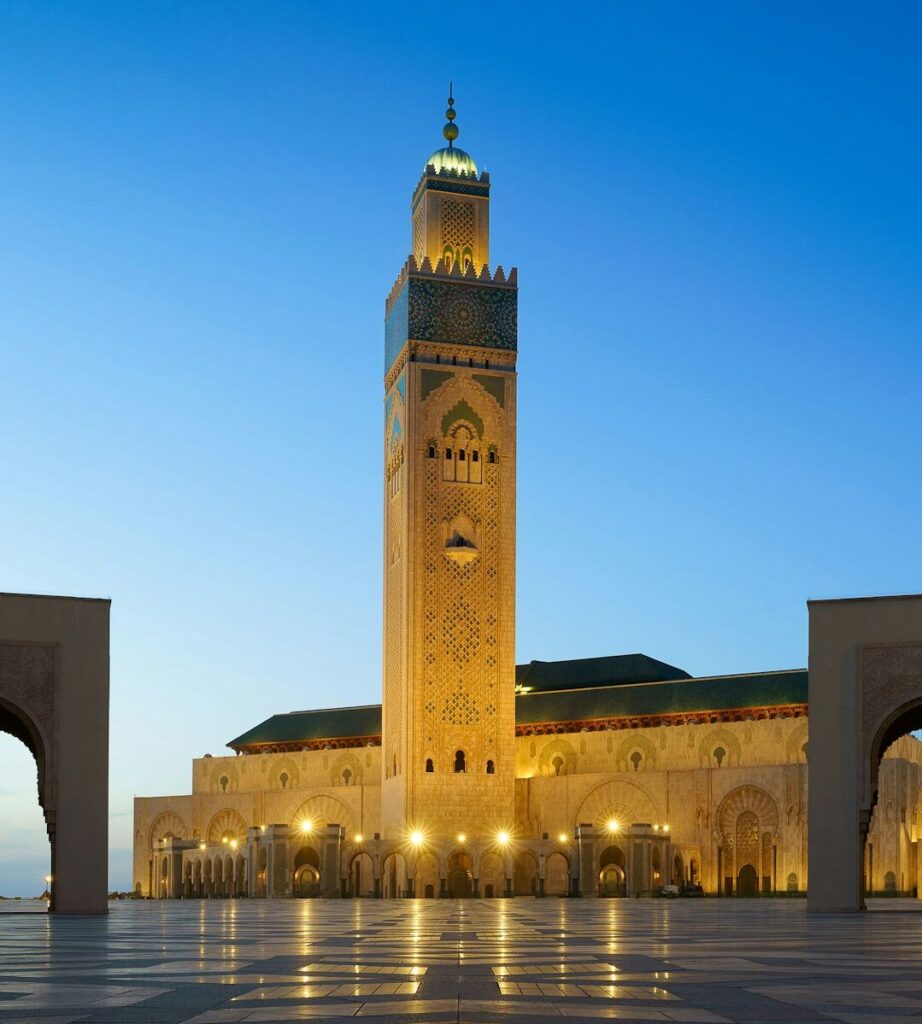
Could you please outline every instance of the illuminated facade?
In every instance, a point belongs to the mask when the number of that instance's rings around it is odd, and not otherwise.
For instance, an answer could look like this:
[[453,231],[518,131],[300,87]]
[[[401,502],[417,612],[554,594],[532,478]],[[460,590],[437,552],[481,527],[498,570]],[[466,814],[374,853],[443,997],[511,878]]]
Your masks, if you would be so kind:
[[[445,147],[430,156],[411,203],[411,253],[386,300],[384,386],[384,613],[382,705],[275,715],[230,743],[234,756],[196,759],[191,796],[139,798],[135,806],[135,886],[145,894],[170,898],[210,895],[288,896],[617,895],[652,892],[665,885],[699,884],[709,893],[802,892],[806,885],[807,678],[804,670],[700,679],[642,654],[514,666],[517,279],[489,263],[490,178],[454,142],[458,134],[450,99]],[[916,887],[915,822],[922,744],[906,737],[896,744],[882,767],[881,819],[872,834],[874,888],[910,891]]]

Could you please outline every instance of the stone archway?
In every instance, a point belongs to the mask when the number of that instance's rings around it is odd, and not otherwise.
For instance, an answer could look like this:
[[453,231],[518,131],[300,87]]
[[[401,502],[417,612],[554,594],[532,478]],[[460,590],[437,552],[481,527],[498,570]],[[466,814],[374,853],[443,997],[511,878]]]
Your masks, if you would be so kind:
[[808,602],[810,626],[809,659],[809,721],[810,735],[809,778],[808,910],[844,913],[864,909],[863,886],[864,845],[876,801],[880,759],[889,744],[904,733],[922,727],[922,595]]
[[51,848],[51,912],[93,914],[107,912],[108,830],[108,771],[109,601],[6,594],[0,596],[0,729],[21,740],[36,758],[39,802],[43,810]]

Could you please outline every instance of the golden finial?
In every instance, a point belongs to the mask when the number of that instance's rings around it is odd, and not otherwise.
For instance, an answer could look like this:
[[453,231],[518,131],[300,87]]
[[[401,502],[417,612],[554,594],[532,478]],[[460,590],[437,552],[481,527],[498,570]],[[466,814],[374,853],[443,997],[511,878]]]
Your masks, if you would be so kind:
[[454,104],[453,91],[453,82],[450,83],[448,102],[448,108],[446,112],[447,123],[443,126],[443,136],[448,142],[448,147],[452,148],[454,140],[458,137],[459,131],[458,127],[453,123],[457,113],[453,109]]

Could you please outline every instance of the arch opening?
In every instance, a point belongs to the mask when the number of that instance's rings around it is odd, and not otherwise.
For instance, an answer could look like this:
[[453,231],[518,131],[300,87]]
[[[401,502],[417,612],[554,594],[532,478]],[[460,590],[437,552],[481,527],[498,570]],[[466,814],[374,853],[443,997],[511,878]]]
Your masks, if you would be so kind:
[[0,891],[4,895],[24,898],[41,896],[50,901],[50,886],[47,880],[53,877],[53,848],[45,814],[44,787],[44,749],[38,731],[28,717],[6,702],[0,700],[0,730],[10,738],[0,740],[0,772],[6,783],[5,794],[0,795],[0,825],[6,825],[7,835],[14,827],[17,837],[14,855],[0,859]]
[[627,893],[626,884],[626,859],[624,851],[618,846],[612,845],[603,850],[599,860],[600,869],[599,878],[599,891],[601,896],[609,898],[616,898],[625,897]]
[[293,875],[292,894],[299,898],[314,898],[320,894],[320,885],[321,879],[319,855],[315,847],[304,845],[299,848],[295,855],[293,866]]

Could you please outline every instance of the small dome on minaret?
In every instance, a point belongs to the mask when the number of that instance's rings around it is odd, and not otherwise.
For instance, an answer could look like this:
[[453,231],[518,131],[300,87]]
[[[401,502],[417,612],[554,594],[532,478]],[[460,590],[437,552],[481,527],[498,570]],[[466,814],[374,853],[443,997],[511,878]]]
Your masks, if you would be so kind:
[[458,127],[454,122],[457,114],[454,108],[453,89],[450,84],[450,92],[446,114],[447,121],[443,128],[443,135],[449,145],[432,153],[426,162],[426,166],[433,165],[438,173],[444,171],[455,173],[463,172],[470,176],[476,176],[478,172],[477,165],[471,156],[463,150],[454,146],[454,142],[457,138],[459,133]]

